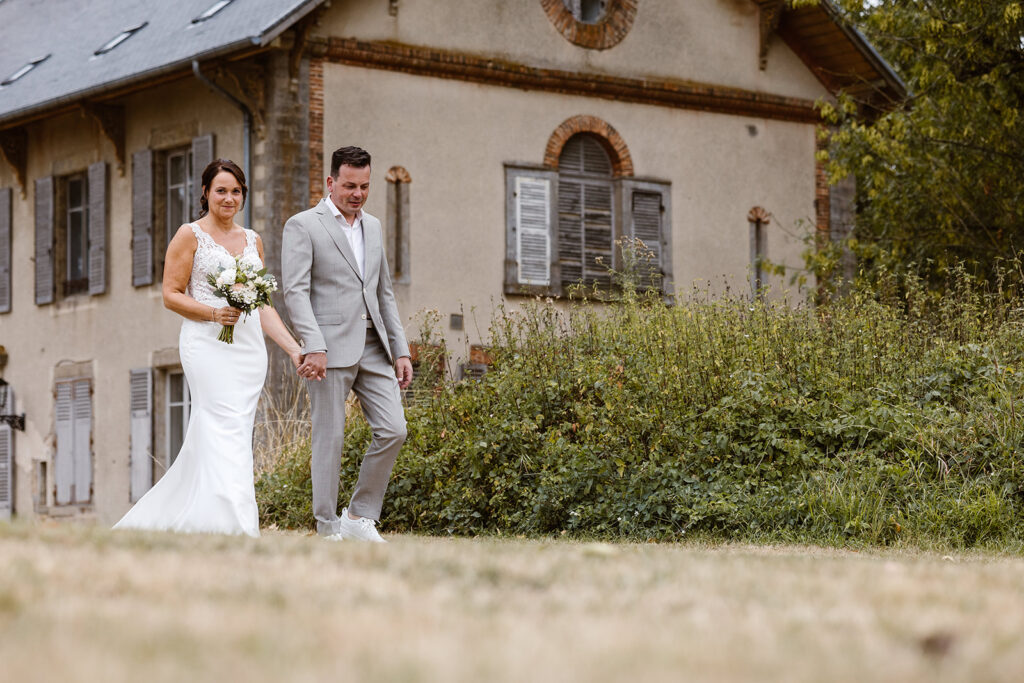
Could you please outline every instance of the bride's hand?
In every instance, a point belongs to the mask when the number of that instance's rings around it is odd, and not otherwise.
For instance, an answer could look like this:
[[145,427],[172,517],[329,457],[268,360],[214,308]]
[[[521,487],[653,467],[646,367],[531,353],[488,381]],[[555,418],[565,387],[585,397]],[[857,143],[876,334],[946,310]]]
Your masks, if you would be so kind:
[[298,349],[293,351],[289,352],[289,356],[295,368],[299,367],[304,359],[304,355]]

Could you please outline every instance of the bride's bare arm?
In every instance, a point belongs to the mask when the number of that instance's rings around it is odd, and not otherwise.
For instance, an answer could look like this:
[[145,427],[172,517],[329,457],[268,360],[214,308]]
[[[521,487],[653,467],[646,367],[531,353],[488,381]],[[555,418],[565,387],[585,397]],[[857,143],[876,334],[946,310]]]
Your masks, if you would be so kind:
[[[260,320],[264,334],[269,337],[283,350],[291,357],[293,363],[297,367],[301,361],[301,348],[274,308],[268,306],[260,309]],[[264,250],[261,237],[257,236],[257,247],[262,262],[264,258]]]
[[186,293],[191,276],[193,260],[198,243],[189,225],[182,225],[175,234],[167,248],[162,285],[162,294],[165,307],[190,320],[215,322],[225,325],[234,325],[241,311],[232,307],[217,308],[198,302]]

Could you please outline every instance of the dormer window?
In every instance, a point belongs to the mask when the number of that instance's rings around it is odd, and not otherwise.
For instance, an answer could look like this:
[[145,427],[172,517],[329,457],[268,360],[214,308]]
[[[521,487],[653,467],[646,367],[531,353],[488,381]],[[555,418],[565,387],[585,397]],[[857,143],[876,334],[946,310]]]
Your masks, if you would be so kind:
[[48,54],[44,56],[33,60],[0,82],[0,87],[8,86],[20,79],[31,71],[39,64],[43,62],[52,55]]
[[146,26],[149,22],[144,22],[134,27],[126,29],[110,40],[94,52],[96,56],[102,55],[112,50],[132,36],[137,32]]
[[217,14],[232,2],[234,0],[218,0],[206,10],[192,20],[193,24],[205,21],[211,18]]

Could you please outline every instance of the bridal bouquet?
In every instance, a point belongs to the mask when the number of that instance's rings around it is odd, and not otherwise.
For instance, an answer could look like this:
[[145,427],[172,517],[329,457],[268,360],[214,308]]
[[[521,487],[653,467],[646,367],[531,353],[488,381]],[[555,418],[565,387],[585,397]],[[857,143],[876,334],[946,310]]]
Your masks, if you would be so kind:
[[[266,268],[262,268],[259,260],[251,256],[244,255],[236,258],[233,266],[220,267],[216,274],[210,273],[207,278],[216,296],[226,299],[230,305],[243,311],[246,317],[261,306],[272,305],[270,294],[278,289],[277,282],[273,275],[267,273]],[[217,339],[229,344],[233,343],[234,326],[224,325]]]

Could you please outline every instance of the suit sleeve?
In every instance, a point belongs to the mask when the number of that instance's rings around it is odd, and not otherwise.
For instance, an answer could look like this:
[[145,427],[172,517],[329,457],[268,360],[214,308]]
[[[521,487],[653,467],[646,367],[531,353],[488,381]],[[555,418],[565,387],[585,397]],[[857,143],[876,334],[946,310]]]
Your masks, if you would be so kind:
[[284,300],[291,322],[303,343],[303,353],[326,352],[327,346],[312,309],[310,297],[313,257],[312,241],[308,233],[296,217],[292,217],[285,225],[282,238],[282,275]]
[[393,359],[411,356],[394,295],[389,266],[385,254],[382,250],[380,270],[378,279],[377,296],[380,311],[387,333],[389,345]]

